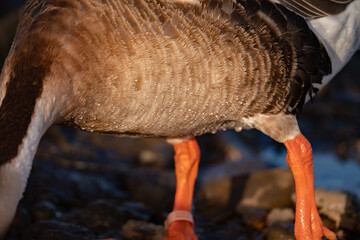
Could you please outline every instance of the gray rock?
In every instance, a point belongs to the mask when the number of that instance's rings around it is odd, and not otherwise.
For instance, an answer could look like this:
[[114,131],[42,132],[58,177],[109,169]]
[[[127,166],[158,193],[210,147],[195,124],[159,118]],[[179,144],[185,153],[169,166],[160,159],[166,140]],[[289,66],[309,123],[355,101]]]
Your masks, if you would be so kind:
[[208,219],[217,222],[221,221],[232,215],[237,204],[241,198],[244,187],[251,172],[266,168],[266,164],[260,160],[244,159],[237,162],[227,162],[210,167],[202,171],[200,177],[200,188],[196,198],[196,212]]
[[316,189],[315,193],[317,206],[320,214],[325,216],[334,221],[336,228],[342,228],[348,230],[360,232],[360,220],[359,201],[354,195],[347,193],[336,191],[331,191],[323,189]]
[[237,208],[244,207],[253,207],[267,209],[269,210],[275,208],[282,208],[291,206],[291,195],[294,191],[295,187],[294,184],[293,177],[290,170],[280,168],[273,169],[252,173],[247,180],[243,196],[237,207]]
[[267,240],[295,240],[294,233],[293,228],[294,230],[294,226],[293,223],[279,222],[277,222],[270,226],[268,231]]
[[157,225],[150,223],[142,221],[129,220],[123,227],[122,230],[122,236],[124,239],[131,240],[139,239],[146,240],[161,240],[166,236],[166,232],[163,226]]
[[[337,191],[333,191],[320,188],[315,190],[315,194],[316,202],[318,209],[320,215],[323,216],[323,224],[329,228],[334,229],[342,229],[358,234],[360,233],[360,208],[359,199],[353,194]],[[296,195],[294,193],[292,196],[292,200],[295,204],[296,199]]]
[[295,218],[295,214],[293,209],[291,208],[274,208],[276,209],[272,209],[268,215],[266,221],[268,226],[270,226],[275,223],[278,222],[294,222]]

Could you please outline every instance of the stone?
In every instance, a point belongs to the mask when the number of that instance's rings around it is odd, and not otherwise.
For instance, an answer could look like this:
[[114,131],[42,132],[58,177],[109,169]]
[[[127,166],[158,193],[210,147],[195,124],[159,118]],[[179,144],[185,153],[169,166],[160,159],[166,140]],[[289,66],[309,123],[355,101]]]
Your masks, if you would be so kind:
[[294,231],[293,232],[294,227],[294,225],[293,223],[285,222],[276,222],[269,227],[267,236],[267,240],[295,240]]
[[293,209],[291,208],[274,208],[276,209],[272,209],[268,215],[266,221],[268,226],[270,226],[275,223],[278,222],[294,222],[295,218],[295,214]]
[[266,209],[268,210],[276,208],[282,208],[291,206],[291,195],[294,191],[295,187],[292,174],[290,170],[281,168],[276,168],[253,173],[252,173],[247,180],[244,192],[242,198],[238,204],[237,208],[244,207],[253,207]]
[[29,179],[28,185],[24,195],[27,203],[31,203],[33,204],[40,201],[45,201],[50,202],[57,206],[61,206],[65,208],[82,207],[87,204],[93,199],[103,198],[124,199],[126,195],[118,188],[110,178],[89,172],[85,172],[74,169],[66,168],[60,166],[52,162],[39,160],[34,162],[32,173]]
[[126,188],[129,192],[130,197],[133,201],[140,202],[147,206],[154,208],[159,211],[171,211],[173,204],[174,197],[175,193],[176,183],[176,179],[175,174],[173,170],[162,170],[156,169],[136,168],[127,172],[124,179]]
[[241,215],[242,219],[242,220],[246,225],[251,227],[254,229],[259,229],[259,230],[264,228],[266,224],[266,218],[268,214],[268,211],[261,208],[249,207],[240,207],[237,209],[237,213]]
[[22,237],[22,240],[65,240],[63,239],[70,240],[94,240],[94,235],[87,228],[77,225],[58,221],[54,220],[48,220],[46,221],[40,221],[30,226],[26,231]]
[[129,219],[145,220],[149,220],[149,216],[145,213],[151,214],[150,210],[143,206],[139,204],[133,203],[123,203],[115,202],[104,200],[98,200],[91,203],[86,207],[72,213],[65,217],[65,220],[72,223],[84,226],[89,229],[96,234],[101,234],[101,233],[116,229],[120,229]]
[[136,150],[138,151],[137,156],[138,154],[138,161],[140,166],[144,166],[154,168],[160,169],[164,169],[168,167],[173,165],[173,158],[174,154],[173,147],[165,141],[162,139],[150,139],[153,141],[146,141],[144,140],[142,141],[144,146],[138,147]]
[[315,193],[317,206],[319,210],[319,214],[323,215],[334,221],[336,228],[342,228],[348,230],[360,232],[359,224],[360,218],[360,213],[359,202],[357,198],[352,194],[336,191],[331,191],[319,188],[321,189],[316,189]]
[[197,213],[212,221],[218,222],[223,220],[232,215],[237,204],[242,196],[243,190],[246,183],[251,172],[254,171],[266,168],[266,164],[260,160],[244,159],[237,162],[227,162],[209,167],[202,171],[199,179],[200,185],[198,194],[196,196],[196,200],[195,209]]
[[166,236],[166,232],[163,226],[157,225],[143,221],[129,220],[122,228],[122,237],[127,240],[134,240],[138,239],[147,240],[162,240]]
[[[353,233],[360,234],[360,206],[359,199],[353,194],[339,191],[329,190],[320,188],[315,190],[315,194],[316,202],[318,209],[319,213],[322,217],[323,223],[326,226],[331,229],[345,230],[345,236],[349,231],[352,235]],[[292,196],[292,200],[295,204],[296,199],[296,195],[294,193]]]
[[31,209],[31,214],[34,221],[36,221],[47,220],[55,217],[56,215],[56,206],[52,203],[48,201],[40,201],[36,203],[35,204]]

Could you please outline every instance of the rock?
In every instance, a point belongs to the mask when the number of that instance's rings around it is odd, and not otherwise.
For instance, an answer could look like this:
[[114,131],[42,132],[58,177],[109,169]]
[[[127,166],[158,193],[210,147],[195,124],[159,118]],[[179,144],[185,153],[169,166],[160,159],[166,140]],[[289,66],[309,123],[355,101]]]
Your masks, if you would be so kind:
[[248,226],[249,226],[255,229],[263,229],[266,224],[266,218],[268,214],[268,211],[261,208],[249,207],[240,207],[237,209],[238,215],[239,213],[242,217],[243,222]]
[[47,220],[55,217],[56,215],[56,206],[50,202],[48,201],[40,201],[36,203],[35,204],[31,209],[31,214],[34,221],[36,221]]
[[143,166],[149,166],[161,168],[164,168],[166,164],[166,159],[163,154],[160,153],[151,149],[143,149],[145,150],[141,150],[139,154],[139,161],[142,167]]
[[196,197],[196,212],[206,218],[216,222],[221,221],[232,215],[237,204],[241,198],[244,187],[250,173],[254,171],[266,168],[267,165],[263,162],[259,160],[245,159],[237,162],[228,162],[212,166],[202,171],[200,177],[200,189]]
[[204,161],[200,161],[200,168],[213,165],[218,164],[222,164],[225,162],[232,162],[242,160],[244,156],[244,152],[247,148],[243,146],[242,142],[239,140],[238,135],[235,131],[221,131],[216,134],[208,134],[203,136],[197,137],[197,140],[201,149],[207,149],[201,152],[202,159],[207,159]]
[[176,179],[175,174],[173,170],[163,171],[156,169],[137,168],[129,171],[124,179],[126,187],[129,192],[130,196],[133,201],[140,202],[146,205],[154,208],[159,211],[169,211],[172,209],[175,192],[176,184]]
[[[239,199],[241,192],[241,185],[239,188],[240,195],[236,196],[232,195],[232,178],[228,177],[224,177],[215,179],[211,182],[204,184],[197,195],[195,207],[196,213],[201,215],[210,220],[216,222],[220,221],[226,218],[230,214],[232,214],[234,206],[236,206],[236,200],[232,200],[231,198]],[[245,182],[246,177],[244,176],[239,182]]]
[[278,222],[294,222],[295,218],[295,214],[293,209],[291,208],[286,208],[280,209],[282,208],[274,208],[276,209],[272,209],[268,215],[266,221],[268,226],[270,226],[275,223]]
[[237,216],[232,217],[220,222],[215,224],[212,222],[205,219],[199,218],[195,215],[195,224],[194,229],[196,234],[199,239],[205,239],[203,240],[209,239],[213,240],[234,239],[239,240],[256,239],[258,235],[257,233],[260,232],[250,228],[242,223],[241,219]]
[[251,174],[247,180],[243,196],[237,207],[237,208],[244,207],[251,207],[267,209],[269,210],[275,208],[282,208],[291,206],[291,195],[294,191],[295,188],[292,174],[290,170],[281,168],[277,168],[254,173]]
[[360,220],[359,201],[354,195],[347,193],[336,191],[331,191],[323,189],[316,189],[315,193],[317,206],[320,214],[325,216],[334,221],[336,228],[340,228],[348,230],[360,232],[360,226],[359,222]]
[[[322,216],[323,224],[327,227],[331,229],[343,229],[347,231],[345,232],[350,232],[358,234],[360,233],[360,208],[359,199],[355,195],[348,193],[337,191],[332,191],[319,188],[315,190],[315,194],[316,202],[318,209],[320,215]],[[296,198],[295,193],[292,196],[292,200],[295,204]]]
[[270,226],[268,231],[267,240],[295,240],[294,231],[293,232],[294,226],[294,224],[293,223],[283,222],[276,222]]
[[173,158],[174,154],[173,147],[165,141],[162,139],[152,139],[152,141],[147,141],[143,140],[142,142],[143,146],[140,147],[142,148],[137,148],[138,162],[140,166],[153,167],[151,168],[165,169],[165,168],[173,165]]
[[94,240],[94,235],[86,228],[78,225],[66,223],[58,221],[52,220],[46,221],[41,221],[34,224],[29,227],[26,231],[22,237],[22,240],[50,240],[48,239],[55,240]]
[[124,199],[126,195],[113,183],[117,182],[107,177],[109,176],[102,176],[89,172],[84,172],[73,169],[69,169],[61,167],[54,163],[40,160],[41,161],[35,161],[26,191],[24,195],[27,203],[35,203],[41,201],[47,201],[63,208],[83,207],[93,199],[103,198]]
[[162,240],[166,236],[166,232],[163,226],[161,226],[146,222],[142,221],[129,220],[122,228],[122,236],[124,239],[131,240],[139,239],[146,240]]
[[92,231],[96,234],[100,234],[108,231],[116,229],[120,229],[128,220],[128,219],[147,220],[150,218],[146,213],[150,214],[150,210],[140,204],[132,203],[127,204],[115,203],[105,200],[98,200],[88,205],[86,208],[84,208],[72,213],[65,217],[65,220],[70,222],[76,224],[84,226]]

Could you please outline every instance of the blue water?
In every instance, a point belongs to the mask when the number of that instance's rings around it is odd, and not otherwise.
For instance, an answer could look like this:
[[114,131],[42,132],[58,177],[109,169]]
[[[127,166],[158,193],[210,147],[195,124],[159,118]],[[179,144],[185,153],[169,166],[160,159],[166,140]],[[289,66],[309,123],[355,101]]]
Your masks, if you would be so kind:
[[[356,163],[354,160],[350,159],[346,161],[343,161],[339,159],[334,155],[330,153],[317,153],[315,152],[313,157],[314,173],[315,188],[323,188],[331,190],[337,190],[350,192],[356,194],[360,199],[360,164]],[[288,167],[285,158],[286,152],[277,153],[274,149],[268,148],[261,153],[262,158],[267,162],[276,166],[281,167]]]

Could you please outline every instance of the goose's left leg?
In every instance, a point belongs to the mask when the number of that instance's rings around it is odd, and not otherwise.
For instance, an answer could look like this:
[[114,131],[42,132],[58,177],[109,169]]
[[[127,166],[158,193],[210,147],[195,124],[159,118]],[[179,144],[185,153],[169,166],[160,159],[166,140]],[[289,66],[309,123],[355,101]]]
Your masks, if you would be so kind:
[[310,144],[304,136],[300,133],[293,139],[285,141],[285,145],[288,151],[286,159],[294,176],[296,191],[296,204],[295,235],[298,240],[308,239],[315,240],[320,240],[324,236],[329,239],[332,240],[336,239],[335,234],[321,224],[322,222],[318,213],[315,200],[313,172],[312,150]]
[[295,183],[296,197],[295,236],[297,240],[321,240],[323,236],[324,236],[331,240],[337,239],[336,238],[335,234],[325,227],[323,226],[316,206],[314,188],[314,186],[312,152],[311,145],[301,133],[298,126],[297,121],[295,116],[290,114],[280,114],[276,115],[268,116],[261,115],[257,116],[252,119],[255,124],[255,127],[277,141],[284,143],[288,151],[286,159],[289,165],[293,175]]
[[169,215],[165,223],[165,227],[168,234],[165,238],[165,240],[198,240],[193,230],[194,223],[192,217],[191,212],[193,196],[195,181],[197,176],[200,157],[200,151],[197,143],[195,139],[185,140],[176,139],[168,141],[173,144],[175,154],[174,158],[175,162],[175,169],[177,185],[176,190],[173,211]]

